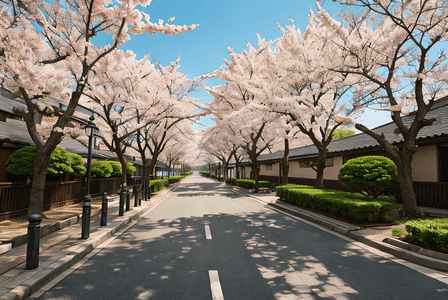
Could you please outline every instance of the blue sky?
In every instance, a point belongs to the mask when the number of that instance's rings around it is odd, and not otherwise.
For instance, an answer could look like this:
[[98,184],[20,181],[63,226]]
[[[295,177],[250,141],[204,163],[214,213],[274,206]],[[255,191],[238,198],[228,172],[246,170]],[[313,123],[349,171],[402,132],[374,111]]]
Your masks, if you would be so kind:
[[[247,40],[254,45],[258,44],[256,33],[267,40],[275,39],[281,36],[277,23],[283,26],[290,24],[289,18],[294,20],[296,26],[304,31],[308,23],[309,6],[316,12],[314,0],[195,0],[191,1],[179,0],[153,0],[150,6],[142,9],[151,17],[151,22],[156,22],[160,19],[165,21],[174,16],[175,20],[171,24],[180,25],[200,24],[195,30],[177,35],[167,36],[160,34],[151,35],[131,36],[131,40],[120,48],[124,50],[132,49],[140,59],[149,52],[154,58],[165,66],[174,61],[182,54],[180,62],[181,67],[179,71],[191,78],[212,72],[220,67],[223,63],[223,58],[229,59],[227,47],[233,48],[236,53],[241,53],[246,47]],[[390,121],[390,113],[370,113],[361,118],[366,126],[373,127]],[[322,7],[334,14],[339,12],[345,7],[330,0],[326,0]],[[214,99],[201,88],[199,92],[190,96],[205,99],[200,102],[210,102]],[[207,85],[212,87],[223,83],[216,79],[211,79],[206,81]],[[200,122],[210,127],[213,123],[209,118],[201,118]],[[200,129],[201,125],[194,128]]]

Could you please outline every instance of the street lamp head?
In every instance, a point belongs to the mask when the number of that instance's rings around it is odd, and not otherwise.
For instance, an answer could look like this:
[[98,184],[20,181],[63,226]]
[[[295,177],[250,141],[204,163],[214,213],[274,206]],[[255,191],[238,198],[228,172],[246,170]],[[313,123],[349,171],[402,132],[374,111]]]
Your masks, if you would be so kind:
[[94,116],[92,115],[89,119],[89,121],[87,125],[85,126],[85,130],[86,134],[88,137],[92,137],[98,130],[96,126],[93,121],[94,120]]

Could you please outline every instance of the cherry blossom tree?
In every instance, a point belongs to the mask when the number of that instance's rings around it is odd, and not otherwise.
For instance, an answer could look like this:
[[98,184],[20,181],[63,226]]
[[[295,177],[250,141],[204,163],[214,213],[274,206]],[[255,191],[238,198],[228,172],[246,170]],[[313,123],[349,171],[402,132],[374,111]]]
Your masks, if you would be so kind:
[[[215,77],[228,81],[226,84],[209,89],[208,92],[214,97],[214,101],[209,104],[209,109],[215,116],[216,127],[229,128],[228,133],[220,138],[224,139],[228,139],[245,150],[251,161],[252,179],[255,180],[255,194],[259,189],[259,174],[260,168],[257,159],[260,154],[270,146],[273,141],[277,138],[279,129],[276,125],[277,115],[268,111],[256,101],[254,96],[244,87],[244,76],[251,77],[250,73],[242,74],[231,68],[235,65],[233,60],[238,60],[242,56],[235,55],[231,49],[229,49],[233,62],[226,61],[227,66],[214,73]],[[246,54],[243,52],[242,57]]]
[[197,113],[195,111],[197,99],[189,96],[191,92],[195,91],[198,86],[203,85],[203,76],[189,80],[184,74],[178,72],[180,56],[176,61],[171,63],[170,66],[164,67],[158,62],[154,63],[155,72],[151,72],[151,76],[146,76],[145,81],[148,85],[140,85],[143,89],[141,96],[144,102],[156,104],[147,109],[148,105],[133,105],[131,108],[132,113],[136,118],[136,130],[132,141],[131,146],[140,153],[143,163],[143,168],[142,179],[146,187],[150,176],[154,177],[156,164],[160,154],[164,151],[167,144],[174,140],[180,140],[184,135],[194,136],[194,132],[190,121],[205,113],[201,112]]
[[[162,105],[162,97],[148,97],[148,91],[157,91],[166,89],[164,82],[159,80],[159,76],[154,65],[149,62],[149,55],[140,60],[136,60],[136,55],[131,51],[123,51],[116,49],[95,66],[94,70],[96,76],[90,80],[89,85],[84,91],[85,97],[81,98],[80,103],[87,107],[91,107],[97,117],[96,124],[100,130],[102,140],[109,150],[116,154],[122,166],[122,185],[127,187],[127,162],[124,151],[133,143],[137,131],[147,124],[142,124],[137,120],[139,113],[145,115],[145,122],[153,122],[157,117],[157,108]],[[135,111],[137,106],[139,110]]]
[[[371,130],[360,123],[356,123],[356,128],[374,138],[385,150],[397,166],[399,182],[406,215],[420,214],[417,207],[412,178],[412,158],[417,149],[416,138],[421,129],[434,123],[435,119],[429,119],[425,116],[437,99],[447,94],[447,60],[444,48],[448,35],[448,1],[436,0],[407,1],[385,0],[336,0],[342,4],[349,6],[347,12],[339,15],[344,22],[339,22],[320,7],[318,1],[318,19],[326,27],[321,30],[328,32],[330,39],[337,50],[337,55],[344,58],[344,64],[338,64],[336,60],[328,67],[340,74],[355,74],[366,79],[367,83],[358,85],[358,93],[367,96],[371,102],[391,112],[392,119],[397,127],[396,132],[403,137],[403,146],[397,147],[388,141],[383,133]],[[412,112],[412,121],[403,118]]]
[[[28,214],[38,213],[42,214],[43,193],[45,186],[45,172],[52,152],[67,132],[67,127],[96,64],[115,49],[130,39],[130,34],[154,33],[175,34],[194,29],[198,25],[186,26],[175,26],[170,24],[172,18],[164,25],[162,20],[156,23],[149,22],[149,16],[136,7],[149,5],[150,0],[124,0],[117,2],[106,0],[87,0],[83,1],[69,0],[52,2],[40,0],[2,1],[0,5],[0,78],[2,86],[25,100],[28,110],[23,114],[30,135],[37,148]],[[43,140],[35,121],[36,113],[57,116],[56,121],[50,125],[51,133],[47,140]],[[52,96],[65,100],[67,105],[65,110],[47,105],[41,99],[43,92],[51,92]],[[102,33],[113,35],[110,44],[99,46],[93,45],[99,42],[95,37]]]

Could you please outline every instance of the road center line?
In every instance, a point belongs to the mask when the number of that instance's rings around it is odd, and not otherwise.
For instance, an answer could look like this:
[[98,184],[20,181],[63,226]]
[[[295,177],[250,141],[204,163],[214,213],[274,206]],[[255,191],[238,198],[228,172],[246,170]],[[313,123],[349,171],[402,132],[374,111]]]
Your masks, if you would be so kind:
[[212,297],[213,300],[224,300],[224,299],[221,287],[217,270],[209,270],[209,274],[210,282]]
[[205,229],[206,239],[212,239],[211,231],[209,225],[205,225]]

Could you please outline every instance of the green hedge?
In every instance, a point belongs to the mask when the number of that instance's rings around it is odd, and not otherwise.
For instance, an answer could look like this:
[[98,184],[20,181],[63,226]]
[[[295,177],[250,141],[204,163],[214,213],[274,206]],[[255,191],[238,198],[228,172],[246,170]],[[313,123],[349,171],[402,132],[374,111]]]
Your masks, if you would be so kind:
[[151,186],[151,191],[154,192],[156,192],[162,190],[166,185],[167,187],[169,183],[168,178],[163,178],[165,179],[150,180],[149,183],[150,188]]
[[299,188],[295,187],[288,188],[288,192],[284,191],[285,195],[284,200],[285,202],[305,208],[309,208],[336,216],[355,220],[360,222],[369,221],[386,221],[387,219],[386,213],[394,207],[393,204],[385,201],[381,201],[359,194],[354,194],[340,191],[313,189],[308,187],[304,188]]
[[303,185],[287,184],[288,185],[278,186],[276,188],[276,196],[280,198],[280,200],[286,201],[286,198],[289,197],[289,190],[298,189],[312,189],[315,187]]
[[412,242],[420,243],[427,247],[436,248],[440,249],[444,251],[448,251],[448,217],[443,219],[423,220],[410,221],[405,224],[405,228],[408,233],[409,240]]
[[[229,184],[238,186],[249,189],[255,188],[255,180],[244,179],[228,178],[227,177],[226,182]],[[259,184],[260,188],[271,188],[272,186],[272,184],[268,181],[259,181]],[[216,178],[220,181],[224,181],[224,178]]]
[[194,172],[189,171],[191,172],[180,172],[179,175],[181,176],[185,176],[185,177],[190,175]]

